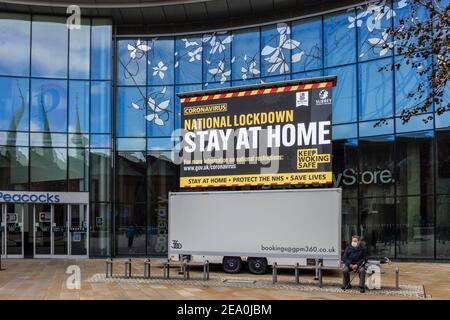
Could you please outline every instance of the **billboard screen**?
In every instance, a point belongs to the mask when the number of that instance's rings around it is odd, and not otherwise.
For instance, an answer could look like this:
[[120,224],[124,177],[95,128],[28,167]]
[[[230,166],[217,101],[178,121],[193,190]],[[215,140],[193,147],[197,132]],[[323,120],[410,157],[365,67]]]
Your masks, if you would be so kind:
[[332,138],[332,88],[335,83],[335,77],[327,77],[307,83],[300,81],[293,81],[230,89],[223,91],[208,91],[189,94],[180,94],[181,102],[181,124],[182,130],[180,188],[302,184],[332,184],[331,142]]

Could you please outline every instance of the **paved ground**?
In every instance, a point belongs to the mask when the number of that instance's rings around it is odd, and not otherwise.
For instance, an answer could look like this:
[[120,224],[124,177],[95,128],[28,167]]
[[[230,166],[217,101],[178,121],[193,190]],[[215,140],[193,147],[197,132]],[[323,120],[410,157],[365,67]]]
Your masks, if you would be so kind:
[[[3,260],[2,265],[4,270],[0,271],[0,299],[254,299],[258,300],[265,299],[419,299],[423,298],[450,299],[450,263],[395,263],[385,267],[386,273],[382,278],[382,284],[385,288],[395,286],[393,267],[398,264],[400,271],[401,293],[392,290],[372,291],[362,294],[355,290],[343,292],[339,288],[340,272],[325,272],[324,277],[324,289],[318,289],[313,280],[314,272],[307,270],[301,272],[300,277],[301,285],[293,284],[293,272],[283,272],[279,277],[279,284],[271,286],[271,275],[257,276],[245,272],[238,275],[223,274],[218,268],[213,268],[210,282],[200,281],[202,271],[192,270],[191,280],[187,282],[182,281],[177,268],[170,271],[174,279],[169,281],[158,279],[150,280],[136,279],[126,280],[117,278],[105,279],[105,260],[67,260],[31,259],[29,260]],[[69,275],[65,273],[70,264],[80,266],[81,276],[81,289],[69,290],[66,283]],[[255,286],[245,284],[225,285],[222,280],[231,278],[248,279],[257,279]],[[143,275],[142,259],[136,259],[132,274]],[[118,261],[113,273],[123,273],[123,262]],[[162,275],[162,268],[152,267],[152,275],[157,276]]]

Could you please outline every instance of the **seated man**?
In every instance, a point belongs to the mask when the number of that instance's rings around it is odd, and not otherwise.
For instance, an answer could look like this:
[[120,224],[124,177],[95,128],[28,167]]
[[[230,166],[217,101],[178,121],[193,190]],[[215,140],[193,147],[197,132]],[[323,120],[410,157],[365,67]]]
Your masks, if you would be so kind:
[[347,247],[344,253],[343,260],[344,264],[343,275],[343,282],[342,289],[351,288],[350,279],[350,272],[353,271],[359,273],[359,284],[360,292],[363,293],[365,292],[365,271],[366,273],[365,264],[367,259],[367,255],[366,250],[361,244],[359,236],[353,235],[351,245]]

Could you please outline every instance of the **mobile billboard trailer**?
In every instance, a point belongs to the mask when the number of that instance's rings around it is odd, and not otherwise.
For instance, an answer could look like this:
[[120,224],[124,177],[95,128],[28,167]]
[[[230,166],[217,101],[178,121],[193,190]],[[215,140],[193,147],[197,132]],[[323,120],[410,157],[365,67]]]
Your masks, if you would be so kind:
[[[303,185],[332,184],[331,148],[332,134],[332,88],[336,83],[336,76],[323,77],[178,94],[181,102],[181,144],[180,187],[185,190],[191,190],[196,188]],[[340,244],[337,240],[340,233],[340,200],[331,199],[326,203],[311,203],[318,194],[317,200],[329,194],[341,194],[335,189],[331,192],[320,190],[287,190],[276,192],[270,191],[212,192],[190,195],[172,193],[169,198],[169,254],[172,259],[182,255],[197,259],[224,263],[224,268],[231,273],[240,269],[242,260],[248,260],[251,271],[259,273],[278,259],[304,265],[308,258],[323,259],[325,264],[336,265],[340,257]],[[315,237],[307,230],[317,232],[318,237],[324,234],[337,236],[335,240],[322,243],[308,243],[303,237]],[[316,224],[327,214],[336,215],[324,233]],[[313,210],[324,213],[316,219],[308,214]],[[273,221],[279,218],[285,223],[277,224]],[[202,202],[211,200],[211,207]],[[255,241],[259,241],[260,250],[257,250]],[[298,208],[308,208],[308,213],[302,210]],[[219,226],[213,226],[217,221],[221,222]],[[295,231],[301,231],[301,238]],[[306,220],[300,220],[303,214]],[[222,215],[216,216],[219,211]]]
[[308,259],[322,260],[324,266],[339,266],[341,251],[341,189],[325,188],[321,189],[302,189],[242,191],[184,192],[169,193],[169,259],[176,260],[186,256],[190,261],[201,262],[207,260],[211,263],[223,264],[224,270],[233,273],[241,271],[242,262],[247,261],[250,271],[257,274],[263,273],[275,262],[279,265],[306,265]]

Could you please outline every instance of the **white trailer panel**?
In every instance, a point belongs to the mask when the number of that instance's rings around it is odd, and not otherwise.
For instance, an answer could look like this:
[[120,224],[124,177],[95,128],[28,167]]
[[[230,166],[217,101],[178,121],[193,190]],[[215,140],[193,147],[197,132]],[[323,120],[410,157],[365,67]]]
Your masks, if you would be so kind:
[[274,261],[284,258],[294,259],[307,258],[339,261],[341,249],[341,189],[307,189],[243,191],[187,192],[169,193],[169,256],[179,255],[218,256],[264,257]]

